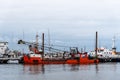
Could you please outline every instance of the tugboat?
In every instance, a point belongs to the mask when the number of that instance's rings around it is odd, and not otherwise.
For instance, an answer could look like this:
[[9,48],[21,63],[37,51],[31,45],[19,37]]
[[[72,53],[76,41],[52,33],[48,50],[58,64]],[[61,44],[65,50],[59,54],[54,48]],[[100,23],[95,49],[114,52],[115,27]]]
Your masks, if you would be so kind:
[[28,54],[24,54],[23,59],[24,64],[86,64],[97,63],[99,62],[98,59],[91,59],[89,58],[87,53],[81,53],[77,50],[79,49],[75,47],[74,48],[70,48],[69,58],[68,56],[66,59],[64,55],[66,54],[66,52],[62,53],[64,54],[61,59],[60,57],[59,59],[59,56],[55,58],[53,56],[52,58],[48,57],[46,59],[45,55],[46,56],[44,53],[44,32],[42,38],[43,38],[42,41],[42,46],[40,50],[37,48],[39,48],[38,45],[39,47],[38,42],[38,34],[36,37],[36,42],[34,43],[32,43],[21,40],[18,41],[18,44],[25,44],[29,45],[29,47],[30,53]]

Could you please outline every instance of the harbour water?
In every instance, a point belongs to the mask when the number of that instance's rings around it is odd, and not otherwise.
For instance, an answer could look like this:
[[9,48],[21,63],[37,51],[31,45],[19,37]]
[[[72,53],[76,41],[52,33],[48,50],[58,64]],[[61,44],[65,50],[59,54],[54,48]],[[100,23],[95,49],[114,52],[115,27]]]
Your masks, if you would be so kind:
[[101,63],[99,64],[81,65],[67,65],[69,64],[62,65],[64,64],[56,65],[30,65],[14,64],[0,64],[0,74],[1,80],[120,80],[120,76],[119,78],[120,72],[120,63]]

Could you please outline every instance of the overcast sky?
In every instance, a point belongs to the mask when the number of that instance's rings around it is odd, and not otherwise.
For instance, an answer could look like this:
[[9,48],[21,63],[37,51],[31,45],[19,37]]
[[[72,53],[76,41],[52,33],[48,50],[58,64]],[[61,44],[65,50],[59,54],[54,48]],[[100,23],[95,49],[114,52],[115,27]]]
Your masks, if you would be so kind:
[[25,37],[29,37],[30,36],[34,37],[37,31],[40,35],[43,32],[47,34],[49,28],[52,38],[58,40],[62,38],[63,39],[70,39],[70,37],[72,41],[73,38],[78,40],[79,41],[83,38],[93,37],[95,36],[95,32],[98,31],[100,36],[105,38],[106,37],[112,38],[114,34],[119,33],[120,33],[120,0],[0,0],[0,39],[3,40],[7,39],[7,40],[12,37],[15,39],[22,37],[23,34],[22,34],[24,30]]

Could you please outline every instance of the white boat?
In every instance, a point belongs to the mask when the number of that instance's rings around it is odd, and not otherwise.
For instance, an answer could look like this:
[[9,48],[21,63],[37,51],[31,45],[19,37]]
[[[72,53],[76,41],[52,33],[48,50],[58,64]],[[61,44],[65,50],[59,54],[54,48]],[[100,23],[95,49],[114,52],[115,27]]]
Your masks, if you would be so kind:
[[9,49],[8,48],[8,42],[0,42],[0,57],[4,57],[4,53],[5,55],[7,53]]
[[[98,48],[97,51],[97,57],[100,58],[113,58],[118,57],[116,58],[120,57],[120,55],[116,54],[115,40],[115,35],[112,40],[113,41],[112,48],[111,50],[104,47]],[[88,52],[89,56],[92,57],[96,57],[96,52],[94,51],[90,51],[92,52]]]
[[[105,57],[110,57],[115,55],[113,51],[114,50],[110,50],[106,48],[102,47],[97,50],[97,55],[98,58]],[[90,55],[88,56],[95,57],[96,55],[95,51],[92,51],[88,53]]]
[[[21,52],[20,52],[16,50],[10,50],[8,47],[8,42],[1,42],[0,40],[0,63],[19,63],[19,62],[20,58],[21,60],[23,56],[22,56]],[[19,59],[19,60],[18,60],[18,59]]]

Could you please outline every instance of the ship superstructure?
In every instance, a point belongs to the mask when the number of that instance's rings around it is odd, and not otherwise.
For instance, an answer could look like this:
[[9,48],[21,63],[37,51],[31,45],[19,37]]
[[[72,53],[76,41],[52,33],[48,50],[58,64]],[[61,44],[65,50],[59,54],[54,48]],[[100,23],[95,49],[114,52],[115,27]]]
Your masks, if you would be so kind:
[[8,48],[8,42],[0,42],[0,57],[1,57],[5,54],[6,54],[9,49]]

